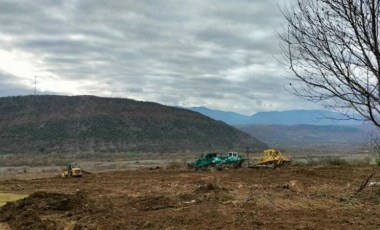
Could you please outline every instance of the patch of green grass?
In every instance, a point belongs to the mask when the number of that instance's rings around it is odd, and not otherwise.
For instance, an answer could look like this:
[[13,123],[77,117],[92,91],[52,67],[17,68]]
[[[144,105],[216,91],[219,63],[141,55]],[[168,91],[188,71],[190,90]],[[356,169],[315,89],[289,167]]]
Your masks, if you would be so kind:
[[371,158],[367,157],[353,158],[342,156],[311,156],[309,157],[296,157],[292,158],[291,163],[292,165],[299,166],[316,166],[320,165],[331,166],[352,165],[358,165],[363,166],[370,165]]
[[340,157],[330,156],[326,157],[322,157],[320,161],[322,164],[323,165],[335,166],[342,165],[348,165],[348,162],[344,159]]
[[0,192],[0,206],[2,206],[7,202],[15,201],[26,197],[29,195],[23,194],[6,193]]

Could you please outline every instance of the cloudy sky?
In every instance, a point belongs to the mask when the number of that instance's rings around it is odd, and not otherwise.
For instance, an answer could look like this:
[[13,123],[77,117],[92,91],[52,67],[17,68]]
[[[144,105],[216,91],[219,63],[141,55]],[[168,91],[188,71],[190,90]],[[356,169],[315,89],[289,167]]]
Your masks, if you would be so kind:
[[98,0],[0,0],[0,96],[34,94],[34,76],[37,76],[37,94],[91,95],[128,98],[147,101],[153,101],[168,105],[191,106],[206,106],[211,108],[248,114],[260,111],[315,108],[315,105],[297,98],[285,89],[289,83],[287,68],[275,59],[280,58],[279,41],[275,33],[285,23],[280,11],[285,1],[281,0]]

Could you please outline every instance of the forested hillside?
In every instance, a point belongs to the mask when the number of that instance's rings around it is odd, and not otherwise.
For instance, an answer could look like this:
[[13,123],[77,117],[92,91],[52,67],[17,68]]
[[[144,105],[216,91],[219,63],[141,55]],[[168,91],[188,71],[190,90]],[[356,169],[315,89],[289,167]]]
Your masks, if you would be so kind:
[[118,98],[105,98],[90,96],[49,96],[24,96],[0,98],[0,152],[25,152],[38,153],[59,152],[102,151],[106,152],[121,151],[166,152],[184,151],[233,150],[241,150],[248,146],[252,149],[265,148],[265,144],[245,133],[222,122],[216,121],[201,114],[184,109],[160,105],[156,103],[144,102]]

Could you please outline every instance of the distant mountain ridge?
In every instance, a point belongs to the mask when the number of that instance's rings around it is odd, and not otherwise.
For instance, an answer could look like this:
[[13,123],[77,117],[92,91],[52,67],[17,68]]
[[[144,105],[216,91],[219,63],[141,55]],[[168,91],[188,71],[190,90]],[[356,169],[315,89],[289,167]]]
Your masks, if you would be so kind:
[[253,134],[258,138],[271,146],[279,148],[307,148],[312,147],[316,148],[323,147],[359,147],[365,145],[369,145],[373,138],[379,137],[379,132],[375,127],[362,125],[360,126],[339,126],[329,125],[325,126],[307,125],[295,125],[291,126],[287,125],[254,125],[240,125],[236,127],[245,132]]
[[351,120],[343,120],[342,115],[336,112],[329,111],[325,110],[297,110],[281,111],[263,112],[259,112],[250,116],[245,115],[237,113],[210,109],[206,107],[188,107],[187,109],[197,112],[210,117],[216,120],[219,120],[231,125],[265,124],[286,125],[359,125],[363,123],[363,122]]
[[241,151],[248,146],[254,149],[261,149],[268,146],[259,140],[239,130],[224,123],[192,111],[150,102],[144,102],[119,98],[106,98],[91,96],[66,96],[38,95],[36,96],[28,96],[6,97],[0,98],[0,153],[20,153],[79,152],[83,151],[94,152],[113,152],[126,151],[159,152],[229,150]]
[[258,138],[272,147],[283,148],[294,148],[298,149],[309,148],[315,149],[324,148],[350,148],[362,146],[368,146],[374,138],[379,138],[380,134],[377,128],[370,124],[359,121],[351,120],[338,120],[343,117],[338,113],[324,110],[293,110],[278,112],[279,111],[267,112],[259,112],[251,116],[247,116],[236,113],[209,109],[205,107],[193,107],[188,109],[192,110],[234,126],[241,130]]

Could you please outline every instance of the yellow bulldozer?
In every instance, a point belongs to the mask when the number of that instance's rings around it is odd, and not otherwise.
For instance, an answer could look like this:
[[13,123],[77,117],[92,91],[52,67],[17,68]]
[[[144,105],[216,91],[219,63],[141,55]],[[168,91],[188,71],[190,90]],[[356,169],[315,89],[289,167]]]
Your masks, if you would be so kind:
[[254,165],[248,166],[251,168],[274,168],[289,164],[290,163],[290,159],[286,156],[284,155],[277,149],[271,148],[273,149],[268,149],[264,150],[263,156],[258,159]]
[[82,175],[82,171],[80,167],[77,164],[73,163],[69,163],[62,171],[61,176],[62,178],[75,177],[81,177]]

